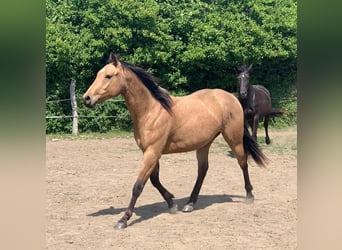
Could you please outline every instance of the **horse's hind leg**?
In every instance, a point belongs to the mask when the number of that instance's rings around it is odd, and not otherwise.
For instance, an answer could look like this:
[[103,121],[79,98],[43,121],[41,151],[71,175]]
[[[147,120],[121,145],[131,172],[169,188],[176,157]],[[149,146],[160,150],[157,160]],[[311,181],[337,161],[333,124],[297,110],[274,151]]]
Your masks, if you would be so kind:
[[150,180],[153,185],[160,193],[167,203],[169,208],[170,213],[175,213],[177,210],[177,206],[173,201],[174,195],[169,192],[160,182],[159,177],[159,160],[158,162],[150,177]]
[[211,143],[209,143],[209,144],[202,148],[197,150],[196,153],[197,158],[198,162],[198,174],[196,182],[192,192],[189,200],[184,207],[182,211],[185,212],[189,212],[193,211],[194,207],[194,205],[196,202],[198,198],[199,193],[208,169],[208,154]]
[[222,134],[224,138],[234,153],[238,161],[238,163],[243,173],[245,187],[246,193],[246,202],[251,203],[254,199],[254,195],[252,194],[253,186],[252,186],[249,178],[248,165],[247,160],[248,156],[244,149],[243,143],[243,139],[242,134],[235,131],[234,130],[234,134],[231,130],[230,133],[224,132]]
[[264,118],[264,123],[265,133],[266,137],[265,138],[266,144],[270,144],[270,139],[268,133],[268,127],[269,119],[269,115],[266,115]]

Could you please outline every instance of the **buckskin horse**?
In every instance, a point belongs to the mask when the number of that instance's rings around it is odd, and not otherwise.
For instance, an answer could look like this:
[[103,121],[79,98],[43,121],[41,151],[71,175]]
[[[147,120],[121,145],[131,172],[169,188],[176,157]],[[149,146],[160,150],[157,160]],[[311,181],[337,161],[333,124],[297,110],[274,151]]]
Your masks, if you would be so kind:
[[266,138],[265,139],[266,144],[270,144],[270,139],[268,133],[268,125],[270,117],[276,116],[280,116],[284,114],[284,110],[276,109],[272,108],[271,98],[270,93],[264,86],[260,85],[252,85],[249,83],[250,75],[250,71],[252,67],[252,63],[248,68],[241,66],[236,69],[238,73],[237,77],[238,81],[239,95],[239,99],[244,111],[245,118],[252,129],[252,136],[257,142],[257,130],[260,119],[264,118],[263,124],[264,126]]
[[246,201],[252,202],[254,198],[252,191],[252,187],[249,177],[247,159],[249,154],[259,166],[267,165],[267,159],[260,149],[255,141],[244,128],[244,117],[242,108],[237,98],[233,95],[223,90],[215,89],[204,89],[183,97],[174,97],[158,85],[155,77],[138,67],[120,60],[115,54],[111,53],[107,63],[97,74],[96,78],[83,96],[84,103],[87,107],[92,108],[106,100],[121,94],[124,98],[133,123],[135,141],[143,153],[143,158],[140,171],[133,187],[132,196],[128,207],[121,219],[116,223],[115,228],[120,229],[127,227],[127,222],[132,215],[134,206],[148,179],[152,182],[153,186],[158,190],[167,203],[171,212],[176,212],[177,206],[173,200],[174,196],[159,181],[159,160],[162,154],[168,154],[196,150],[198,165],[198,176],[190,197],[182,212],[192,212],[208,169],[208,154],[210,146],[216,137],[221,133],[223,137],[235,154],[243,173],[246,193]]

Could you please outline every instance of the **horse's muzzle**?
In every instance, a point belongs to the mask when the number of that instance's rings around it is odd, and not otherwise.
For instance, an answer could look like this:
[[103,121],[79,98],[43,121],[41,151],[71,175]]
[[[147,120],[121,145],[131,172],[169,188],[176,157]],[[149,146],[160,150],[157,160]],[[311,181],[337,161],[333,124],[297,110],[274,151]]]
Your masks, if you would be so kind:
[[87,106],[89,108],[93,108],[95,105],[95,103],[92,103],[90,96],[86,95],[88,96],[83,96],[83,101],[86,107]]
[[247,92],[240,92],[240,96],[242,99],[246,99],[247,97]]

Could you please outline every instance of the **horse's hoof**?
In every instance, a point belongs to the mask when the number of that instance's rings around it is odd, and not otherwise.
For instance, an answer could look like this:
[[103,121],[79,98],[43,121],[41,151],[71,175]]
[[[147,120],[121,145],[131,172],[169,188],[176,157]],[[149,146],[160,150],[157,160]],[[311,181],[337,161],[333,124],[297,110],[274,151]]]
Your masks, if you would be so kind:
[[245,203],[248,204],[253,204],[254,203],[254,199],[248,198],[246,198]]
[[127,223],[125,222],[119,222],[113,227],[116,229],[123,229],[127,227]]
[[245,201],[246,204],[252,204],[254,202],[254,198],[253,194],[247,194]]
[[185,212],[191,212],[195,209],[194,208],[193,204],[187,204],[183,207],[182,211]]
[[266,138],[266,144],[270,144],[270,139],[268,138]]
[[174,205],[170,208],[169,209],[169,213],[172,214],[176,214],[178,210],[178,205],[176,204],[172,204]]

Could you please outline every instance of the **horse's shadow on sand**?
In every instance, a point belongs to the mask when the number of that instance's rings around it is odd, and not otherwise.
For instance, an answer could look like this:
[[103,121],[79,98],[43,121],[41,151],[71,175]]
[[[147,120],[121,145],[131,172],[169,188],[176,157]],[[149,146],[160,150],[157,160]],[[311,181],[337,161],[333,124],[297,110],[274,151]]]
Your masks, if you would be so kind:
[[[152,218],[168,211],[167,203],[164,201],[162,202],[158,202],[134,208],[134,211],[138,218],[132,221],[129,225],[132,225]],[[222,194],[220,195],[199,195],[198,201],[195,205],[195,210],[193,211],[204,209],[214,204],[230,202],[243,202],[246,196],[232,195],[228,195]],[[91,213],[86,215],[92,217],[108,215],[116,215],[121,213],[125,211],[127,207],[121,208],[115,208],[111,206],[108,208],[102,209],[96,212]],[[187,202],[189,198],[187,197],[185,198],[175,199],[174,201],[178,206],[179,212],[181,212],[182,207]],[[233,198],[237,198],[234,201]]]

